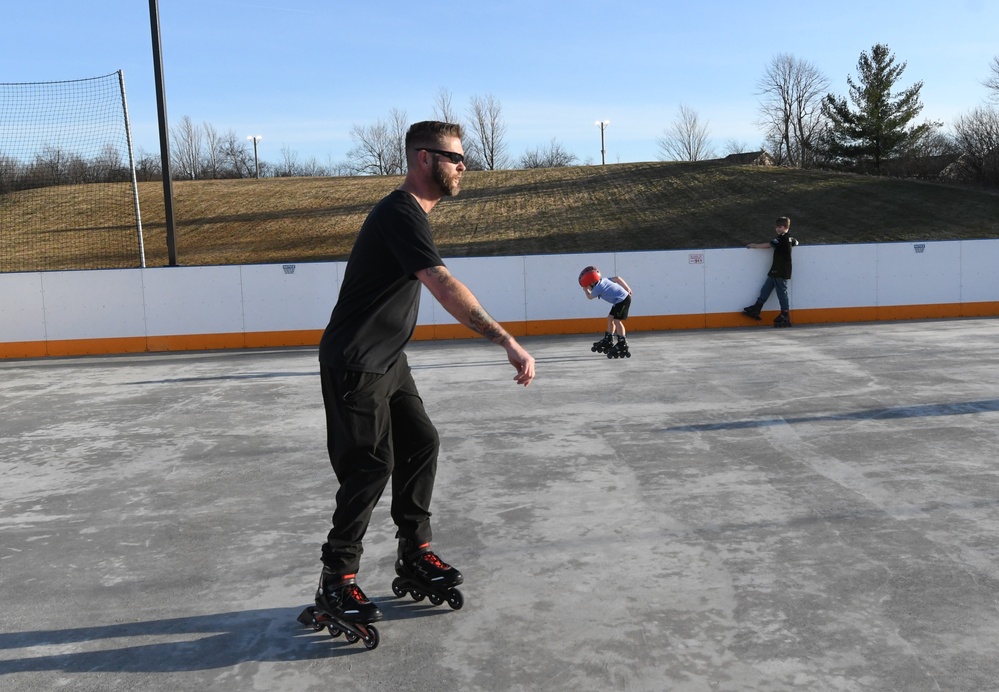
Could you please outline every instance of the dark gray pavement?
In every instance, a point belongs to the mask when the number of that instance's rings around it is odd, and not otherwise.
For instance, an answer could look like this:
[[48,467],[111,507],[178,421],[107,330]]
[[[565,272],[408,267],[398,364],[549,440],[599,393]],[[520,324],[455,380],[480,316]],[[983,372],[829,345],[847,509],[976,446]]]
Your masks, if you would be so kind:
[[78,690],[996,690],[999,679],[999,319],[634,333],[630,360],[610,361],[588,350],[597,335],[523,339],[540,363],[537,382],[518,389],[499,348],[480,341],[417,343],[409,351],[421,391],[442,436],[442,454],[435,500],[435,546],[466,575],[462,611],[392,597],[394,535],[385,498],[373,518],[359,582],[385,612],[379,648],[371,650],[301,628],[294,618],[312,598],[335,486],[327,460],[315,352],[309,349],[0,361],[0,689],[21,691]]

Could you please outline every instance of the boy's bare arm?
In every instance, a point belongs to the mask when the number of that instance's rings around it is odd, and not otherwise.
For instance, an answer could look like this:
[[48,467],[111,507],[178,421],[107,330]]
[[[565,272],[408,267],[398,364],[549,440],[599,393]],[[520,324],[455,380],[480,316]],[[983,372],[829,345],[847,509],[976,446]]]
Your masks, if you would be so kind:
[[623,278],[619,276],[611,277],[610,280],[622,286],[628,293],[630,295],[632,294],[632,290]]

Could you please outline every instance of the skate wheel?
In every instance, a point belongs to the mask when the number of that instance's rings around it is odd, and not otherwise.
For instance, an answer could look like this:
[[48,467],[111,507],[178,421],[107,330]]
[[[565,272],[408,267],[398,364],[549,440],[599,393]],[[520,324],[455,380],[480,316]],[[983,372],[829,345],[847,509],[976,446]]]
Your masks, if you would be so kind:
[[315,614],[316,610],[314,606],[309,606],[298,616],[297,621],[302,625],[310,627],[315,631],[320,631],[325,626],[318,622]]
[[626,352],[628,353],[625,353],[625,357],[630,358],[631,356],[630,352]]
[[363,639],[364,646],[369,650],[375,649],[378,645],[380,641],[380,635],[376,627],[372,625],[365,626],[368,634]]
[[454,610],[461,609],[464,603],[463,594],[457,589],[451,589],[447,601],[449,606]]
[[430,594],[429,597],[431,604],[435,605],[439,605],[444,602],[444,598],[439,595],[435,594]]
[[392,584],[392,591],[396,597],[401,597],[405,596],[407,592],[405,588],[402,587],[402,579],[395,579]]
[[596,352],[599,350],[595,347],[591,347],[591,352]]
[[354,643],[360,640],[360,636],[350,631],[345,631],[344,635],[348,643]]
[[411,591],[410,594],[413,600],[417,602],[423,601],[426,595],[421,592],[415,591]]
[[331,625],[327,627],[329,634],[332,638],[337,638],[343,634],[343,631],[336,627]]

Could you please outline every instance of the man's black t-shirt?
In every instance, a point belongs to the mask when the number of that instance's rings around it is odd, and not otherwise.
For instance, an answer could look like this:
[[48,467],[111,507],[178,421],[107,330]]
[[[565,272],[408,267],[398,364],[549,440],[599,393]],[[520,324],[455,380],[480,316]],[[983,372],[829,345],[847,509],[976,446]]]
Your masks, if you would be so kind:
[[319,359],[322,364],[336,368],[384,374],[397,359],[411,337],[417,321],[421,284],[414,274],[426,268],[443,265],[433,240],[427,214],[410,193],[396,190],[381,200],[370,213],[361,228],[346,266],[338,299],[320,343]]

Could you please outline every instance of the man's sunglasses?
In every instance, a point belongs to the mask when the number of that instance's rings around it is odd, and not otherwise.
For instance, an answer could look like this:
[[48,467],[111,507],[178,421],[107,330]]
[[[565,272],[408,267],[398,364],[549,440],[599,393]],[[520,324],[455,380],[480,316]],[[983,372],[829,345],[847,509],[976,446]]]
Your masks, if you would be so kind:
[[419,150],[441,155],[446,157],[454,164],[459,164],[464,162],[465,156],[460,153],[427,148],[420,148]]

